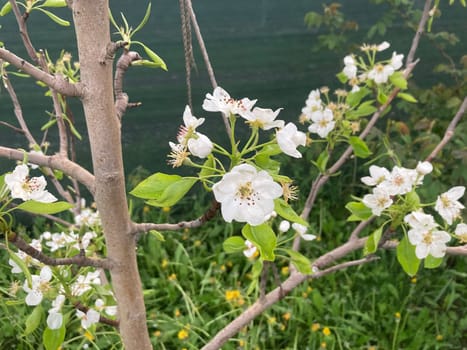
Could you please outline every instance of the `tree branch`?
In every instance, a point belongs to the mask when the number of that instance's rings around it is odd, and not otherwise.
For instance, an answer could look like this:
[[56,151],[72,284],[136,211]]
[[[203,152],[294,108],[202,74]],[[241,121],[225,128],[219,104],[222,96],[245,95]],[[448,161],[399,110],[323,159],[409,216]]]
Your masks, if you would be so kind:
[[17,4],[15,0],[9,0],[11,6],[17,22],[19,31],[24,45],[30,57],[35,63],[39,63],[39,60],[36,54],[36,51],[30,39],[27,28],[26,21],[28,14],[22,15]]
[[414,60],[415,55],[417,48],[418,48],[421,37],[423,35],[426,24],[429,18],[429,13],[431,8],[432,0],[426,0],[425,3],[421,18],[419,22],[417,30],[413,38],[412,42],[411,47],[407,56],[406,62],[406,66],[407,65],[411,64]]
[[30,256],[43,263],[50,266],[69,265],[75,265],[83,267],[87,266],[106,269],[109,270],[113,266],[109,260],[105,259],[89,258],[81,254],[68,258],[53,258],[34,248],[21,238],[18,234],[12,232],[6,235],[9,242],[16,246],[16,247]]
[[71,96],[75,96],[79,97],[82,96],[81,85],[79,84],[72,84],[66,80],[63,76],[59,75],[53,75],[49,74],[42,70],[41,70],[13,53],[3,48],[0,48],[0,58],[10,63],[22,71],[28,74],[34,78],[44,83],[50,87],[63,95]]
[[143,58],[137,52],[133,51],[128,51],[124,50],[116,65],[116,69],[114,81],[114,91],[116,100],[115,105],[118,119],[121,120],[128,107],[129,98],[127,94],[123,92],[123,79],[126,72],[129,67],[133,61],[141,60]]

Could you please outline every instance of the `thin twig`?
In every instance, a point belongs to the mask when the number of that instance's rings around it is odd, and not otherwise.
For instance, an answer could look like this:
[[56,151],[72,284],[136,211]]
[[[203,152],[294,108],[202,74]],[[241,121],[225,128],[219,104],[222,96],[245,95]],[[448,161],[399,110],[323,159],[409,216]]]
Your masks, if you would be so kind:
[[414,60],[416,51],[419,45],[419,42],[424,32],[426,24],[429,18],[429,13],[431,9],[432,0],[426,0],[425,3],[421,18],[419,22],[417,30],[413,38],[412,42],[411,47],[407,56],[406,63],[407,65],[411,64]]
[[11,6],[17,22],[19,30],[24,46],[30,57],[35,63],[39,63],[39,59],[36,54],[36,51],[30,39],[27,28],[26,21],[28,14],[22,15],[17,4],[16,0],[9,0]]
[[19,249],[24,252],[30,256],[43,263],[50,266],[71,265],[75,265],[83,267],[87,266],[106,269],[111,269],[112,265],[110,261],[106,259],[90,258],[84,256],[80,254],[69,258],[53,258],[45,254],[31,246],[16,233],[9,233],[7,236],[8,241],[14,245]]
[[454,132],[457,125],[463,116],[466,112],[467,108],[467,97],[466,97],[454,117],[451,121],[442,139],[431,153],[425,160],[431,163],[433,160],[439,153],[442,149],[450,140],[454,136]]

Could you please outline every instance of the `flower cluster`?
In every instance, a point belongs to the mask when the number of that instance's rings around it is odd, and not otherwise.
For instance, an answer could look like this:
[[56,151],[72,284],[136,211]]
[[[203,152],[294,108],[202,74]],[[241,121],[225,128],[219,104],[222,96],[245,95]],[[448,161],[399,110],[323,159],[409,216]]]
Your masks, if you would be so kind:
[[369,81],[377,85],[383,84],[387,83],[389,78],[402,67],[404,55],[393,52],[392,57],[388,60],[377,62],[375,60],[375,56],[376,52],[380,52],[385,50],[391,46],[388,42],[384,42],[378,45],[362,45],[361,50],[367,54],[367,63],[361,56],[349,55],[344,57],[344,68],[342,72],[342,80],[346,80],[352,87],[352,92],[356,92],[360,89],[359,85],[368,84]]
[[[309,132],[317,134],[322,138],[326,138],[331,131],[335,128],[336,122],[334,118],[333,110],[337,107],[335,103],[329,104],[325,103],[321,98],[320,90],[317,89],[310,92],[303,108],[302,109],[302,121],[307,121],[311,123],[308,128]],[[324,87],[323,91],[327,98],[328,89]]]
[[[364,196],[361,202],[371,210],[373,215],[379,216],[385,213],[392,218],[397,217],[401,211],[407,210],[404,219],[404,224],[408,226],[407,236],[410,243],[415,246],[415,253],[418,259],[424,259],[429,255],[435,258],[440,258],[445,255],[446,245],[451,239],[451,235],[446,231],[447,227],[460,217],[460,212],[464,207],[458,200],[464,195],[465,187],[457,186],[438,196],[434,209],[444,221],[445,230],[441,229],[434,216],[423,211],[417,195],[413,195],[416,187],[422,184],[424,176],[432,172],[432,165],[428,162],[419,162],[415,170],[396,166],[390,171],[385,168],[373,165],[369,168],[370,176],[366,176],[361,179],[364,184],[374,187],[372,193]],[[466,237],[467,227],[464,223],[458,223],[454,232],[456,236],[462,243]]]

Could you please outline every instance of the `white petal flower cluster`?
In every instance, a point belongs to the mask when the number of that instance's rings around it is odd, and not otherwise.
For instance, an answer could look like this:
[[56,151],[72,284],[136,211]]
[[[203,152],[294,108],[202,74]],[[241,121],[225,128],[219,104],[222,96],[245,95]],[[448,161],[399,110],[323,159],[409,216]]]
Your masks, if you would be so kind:
[[[331,131],[335,129],[335,122],[333,113],[331,109],[327,108],[323,101],[321,99],[319,90],[312,90],[309,94],[307,99],[305,103],[305,107],[302,108],[302,114],[306,120],[312,122],[308,128],[309,132],[318,134],[322,138],[326,138]],[[350,55],[348,58],[353,59]]]
[[264,130],[268,130],[274,128],[282,128],[285,123],[283,120],[275,120],[278,115],[282,109],[281,107],[275,111],[271,109],[266,109],[258,107],[255,107],[252,111],[245,113],[242,117],[248,121],[246,122],[253,126],[256,126]]
[[92,289],[92,285],[99,285],[101,284],[100,275],[99,271],[93,271],[89,272],[85,275],[80,275],[78,276],[76,281],[71,285],[70,289],[73,296],[80,296]]
[[73,248],[77,250],[87,249],[93,238],[97,237],[97,234],[95,232],[91,231],[86,232],[85,234],[81,236],[73,232],[66,233],[66,232],[55,233],[51,233],[47,231],[41,235],[41,240],[45,241],[45,245],[49,247],[50,251],[53,252],[63,248]]
[[393,204],[393,196],[408,194],[416,185],[421,185],[424,176],[432,171],[432,165],[427,162],[419,162],[416,169],[411,169],[395,166],[390,173],[388,169],[374,165],[370,166],[370,176],[361,177],[361,181],[368,186],[374,186],[373,193],[365,195],[362,201],[366,206],[372,210],[373,215],[380,216],[382,212]]
[[231,115],[239,115],[246,118],[257,101],[258,100],[252,100],[245,98],[238,100],[233,99],[224,89],[220,87],[216,87],[213,92],[213,94],[208,93],[203,103],[202,108],[207,111],[216,112],[222,112],[227,118]]
[[357,77],[357,67],[356,62],[353,56],[349,55],[344,57],[344,64],[345,66],[343,70],[344,75],[349,79],[353,79]]
[[55,202],[57,198],[45,190],[47,184],[44,176],[36,177],[29,177],[29,167],[25,164],[17,165],[13,172],[5,175],[5,183],[10,191],[12,198],[18,198],[24,201],[33,200],[40,202],[47,203]]
[[272,213],[274,209],[274,199],[280,197],[283,192],[282,187],[274,181],[270,175],[265,171],[257,171],[256,168],[248,164],[242,164],[236,166],[229,172],[225,174],[221,180],[213,186],[213,190],[215,198],[221,205],[221,212],[225,221],[230,222],[233,220],[240,222],[246,222],[251,225],[259,225],[266,221]]
[[81,206],[79,214],[75,215],[74,220],[76,225],[80,226],[84,226],[91,227],[101,226],[101,220],[98,211],[88,207],[86,207],[86,201],[83,197],[81,200]]
[[417,211],[409,214],[403,219],[411,228],[408,232],[408,238],[411,244],[416,246],[415,253],[418,259],[423,259],[430,255],[436,258],[444,257],[447,246],[446,245],[451,239],[450,235],[446,232],[438,229],[438,226],[432,215],[426,214],[421,211]]

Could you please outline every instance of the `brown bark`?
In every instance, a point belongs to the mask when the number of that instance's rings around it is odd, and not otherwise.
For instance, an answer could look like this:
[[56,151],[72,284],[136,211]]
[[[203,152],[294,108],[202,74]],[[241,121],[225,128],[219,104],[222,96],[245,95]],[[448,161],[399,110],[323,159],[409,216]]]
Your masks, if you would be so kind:
[[119,311],[120,331],[126,350],[139,350],[152,349],[146,324],[146,315],[141,283],[136,262],[135,242],[130,232],[130,221],[128,213],[123,167],[120,129],[114,105],[112,77],[112,64],[100,63],[100,54],[110,42],[110,33],[108,13],[108,0],[81,0],[72,2],[73,17],[75,22],[81,73],[81,82],[84,87],[82,101],[89,135],[95,179],[95,200],[101,217],[109,259],[112,265],[110,273]]

